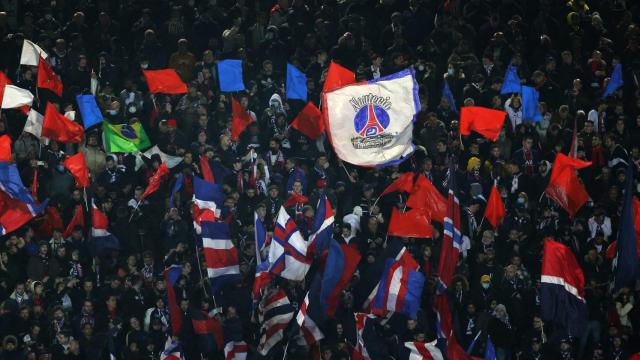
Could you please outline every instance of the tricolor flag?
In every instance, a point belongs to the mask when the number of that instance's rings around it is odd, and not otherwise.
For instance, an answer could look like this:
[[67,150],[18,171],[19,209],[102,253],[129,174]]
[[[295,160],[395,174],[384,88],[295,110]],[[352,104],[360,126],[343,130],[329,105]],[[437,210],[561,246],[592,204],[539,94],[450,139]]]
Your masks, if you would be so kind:
[[274,274],[290,280],[299,281],[304,280],[306,274],[309,269],[311,262],[307,257],[307,243],[300,233],[295,222],[290,217],[282,206],[279,211],[275,228],[269,253],[270,272]]
[[320,328],[326,319],[321,308],[319,296],[320,290],[320,278],[319,274],[316,274],[305,297],[296,316],[296,321],[300,329],[300,333],[297,342],[300,345],[314,345],[319,343],[324,337],[324,335]]
[[243,341],[230,341],[225,345],[224,350],[225,356],[225,360],[247,360],[248,347],[247,343]]
[[260,340],[257,350],[262,355],[267,355],[273,346],[283,339],[284,335],[284,331],[288,326],[294,315],[294,309],[289,300],[284,290],[275,288],[265,295],[259,306],[259,317],[261,325],[260,334]]
[[632,195],[634,191],[634,170],[635,164],[631,163],[627,168],[626,175],[625,194],[620,222],[618,239],[616,243],[617,248],[616,252],[617,256],[615,272],[615,291],[626,286],[632,287],[636,282],[638,275],[638,264],[639,258],[637,252],[637,229],[635,227],[635,220],[637,216],[634,213],[634,201]]
[[380,315],[384,315],[388,312],[396,312],[404,314],[413,319],[417,318],[417,312],[420,307],[422,292],[425,280],[424,275],[418,271],[419,267],[417,263],[406,249],[404,248],[397,259],[387,259],[386,266],[383,275],[379,283],[377,292],[372,304],[372,313]]
[[405,348],[409,350],[407,360],[444,360],[443,356],[439,348],[436,346],[437,340],[428,343],[418,342],[405,342],[404,344]]
[[412,142],[413,124],[416,115],[420,110],[420,102],[418,96],[418,86],[415,80],[415,73],[411,68],[398,73],[361,83],[349,85],[323,94],[323,112],[327,133],[336,153],[342,160],[359,166],[376,167],[398,164],[410,156],[415,149]]
[[23,184],[20,178],[16,165],[5,162],[0,162],[0,235],[4,235],[16,230],[42,212],[46,207],[48,200],[40,204],[36,204],[29,190]]
[[224,285],[241,280],[238,258],[238,252],[231,239],[228,225],[223,222],[202,221],[201,224],[201,235],[208,276],[213,293],[217,293]]
[[353,350],[352,354],[353,360],[372,360],[367,349],[365,341],[365,331],[372,333],[371,329],[372,323],[375,318],[375,315],[362,313],[356,313],[354,314],[356,325],[356,344]]
[[544,321],[553,321],[555,329],[567,331],[569,336],[578,336],[583,333],[586,327],[587,315],[587,308],[585,300],[584,286],[585,282],[582,270],[570,248],[547,237],[544,242],[541,277],[540,299],[541,305],[541,315]]
[[112,234],[108,231],[109,225],[108,219],[104,213],[97,208],[95,204],[92,204],[92,224],[91,233],[90,250],[93,256],[101,256],[106,250],[119,249],[120,247],[119,240]]
[[318,201],[318,204],[313,224],[309,238],[308,256],[314,255],[319,256],[328,248],[331,241],[334,227],[334,218],[331,205],[325,194],[323,194]]
[[461,231],[461,222],[459,201],[456,194],[457,190],[456,173],[455,167],[451,158],[450,160],[448,178],[448,183],[449,189],[447,203],[447,213],[444,222],[444,231],[442,244],[438,267],[439,283],[441,287],[440,292],[450,285],[460,254],[463,249],[463,239]]
[[214,222],[220,215],[220,211],[217,207],[221,207],[224,201],[224,195],[220,186],[216,184],[209,183],[194,175],[193,180],[193,200],[192,207],[194,223],[194,227],[197,233],[201,233],[201,223],[204,221]]
[[205,353],[223,349],[224,345],[224,335],[222,323],[218,319],[213,316],[213,310],[211,313],[207,313],[199,309],[193,308],[191,310],[191,321],[195,336],[197,345],[200,352]]

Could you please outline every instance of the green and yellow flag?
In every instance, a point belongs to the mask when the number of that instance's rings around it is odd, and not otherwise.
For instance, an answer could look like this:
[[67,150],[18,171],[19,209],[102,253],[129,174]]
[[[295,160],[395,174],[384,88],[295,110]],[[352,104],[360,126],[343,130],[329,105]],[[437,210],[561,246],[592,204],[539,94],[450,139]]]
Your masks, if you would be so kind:
[[116,125],[112,125],[105,121],[103,124],[103,129],[105,149],[108,152],[115,152],[128,153],[140,151],[151,146],[149,139],[140,123]]

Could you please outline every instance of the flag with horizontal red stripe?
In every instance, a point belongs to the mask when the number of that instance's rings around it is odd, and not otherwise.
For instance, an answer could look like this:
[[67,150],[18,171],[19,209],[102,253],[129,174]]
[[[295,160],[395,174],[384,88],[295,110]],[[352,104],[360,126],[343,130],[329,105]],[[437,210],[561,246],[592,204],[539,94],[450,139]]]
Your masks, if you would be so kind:
[[262,356],[267,355],[272,348],[284,338],[284,331],[289,325],[294,316],[294,309],[283,289],[277,288],[272,288],[263,298],[258,307],[260,324],[260,338],[257,350]]
[[227,224],[223,222],[202,221],[201,224],[201,236],[209,281],[214,294],[218,292],[223,286],[241,281],[241,277],[239,268],[238,253],[237,249],[231,240],[229,228]]

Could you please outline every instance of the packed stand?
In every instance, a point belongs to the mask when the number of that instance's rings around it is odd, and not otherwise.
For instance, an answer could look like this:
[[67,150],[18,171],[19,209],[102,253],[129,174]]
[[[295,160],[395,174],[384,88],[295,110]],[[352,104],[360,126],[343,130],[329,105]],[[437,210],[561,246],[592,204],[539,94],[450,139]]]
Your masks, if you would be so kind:
[[[639,350],[640,311],[635,306],[636,286],[613,291],[615,249],[610,248],[620,232],[627,164],[640,165],[640,27],[640,3],[631,0],[511,1],[467,0],[293,1],[52,1],[32,0],[0,3],[0,68],[16,86],[37,95],[32,108],[43,114],[50,103],[62,114],[78,110],[76,94],[94,94],[105,122],[88,129],[79,144],[45,141],[24,130],[27,116],[18,109],[2,109],[0,133],[11,137],[13,159],[23,183],[39,201],[50,199],[42,214],[2,238],[0,245],[0,334],[2,359],[159,359],[172,332],[187,359],[223,359],[225,344],[246,341],[248,358],[305,359],[317,350],[284,337],[266,356],[259,355],[261,318],[252,290],[256,275],[255,212],[271,235],[283,203],[305,239],[309,238],[320,199],[328,197],[335,220],[333,239],[356,250],[362,256],[353,278],[341,294],[335,317],[322,324],[321,359],[350,359],[358,343],[355,317],[367,295],[356,291],[385,251],[391,209],[406,209],[407,193],[379,194],[406,171],[424,175],[446,198],[449,161],[455,162],[462,232],[468,239],[448,292],[455,337],[462,348],[481,358],[490,337],[497,359],[625,359]],[[319,107],[326,72],[331,60],[356,73],[356,81],[377,79],[410,67],[416,71],[421,107],[414,125],[415,154],[401,164],[382,168],[363,168],[340,162],[325,135],[314,141],[289,125],[306,103],[285,98],[286,67],[288,62],[307,75],[308,99]],[[399,359],[404,342],[429,342],[439,337],[432,300],[437,291],[438,259],[444,233],[442,223],[434,222],[432,238],[401,238],[426,279],[416,320],[399,314],[373,326],[379,341],[367,348],[373,359]],[[584,272],[588,322],[582,334],[557,331],[540,317],[540,281],[543,239],[549,236],[571,248]],[[238,251],[240,279],[219,289],[211,289],[202,243],[194,225],[192,199],[196,178],[205,178],[210,170],[225,194],[217,217],[229,225],[231,242]],[[570,152],[575,126],[577,137],[576,157],[592,163],[578,172],[590,198],[572,217],[545,193],[557,154]],[[495,143],[476,133],[461,137],[458,109],[473,105],[506,111],[505,123]],[[60,94],[36,87],[38,66],[19,65],[24,39],[31,40],[48,54],[47,62],[65,86]],[[107,125],[145,129],[152,152],[113,152],[103,143]],[[516,93],[500,94],[508,66],[513,64],[522,83],[538,90],[541,120],[523,121],[522,97]],[[185,95],[150,94],[142,70],[174,69],[188,88]],[[217,63],[224,59],[241,59],[245,92],[220,92]],[[298,311],[313,280],[309,275],[303,282],[274,278],[270,286],[283,288],[294,310]],[[172,265],[180,269],[174,290],[183,319],[181,329],[174,334],[165,276]],[[507,215],[495,229],[483,216],[494,182],[505,205]],[[64,163],[68,156],[83,152],[90,175],[90,186],[80,188]],[[232,95],[253,119],[237,142],[232,140]],[[98,229],[118,241],[97,249],[91,238],[96,232],[94,207],[106,216],[108,227]],[[616,64],[622,64],[624,85],[608,97],[602,97]],[[154,193],[143,196],[153,177],[162,166],[171,166]],[[216,329],[202,333],[192,320],[211,318]],[[308,199],[287,202],[293,192]],[[80,212],[86,221],[68,226]],[[442,96],[445,81],[453,96]]]

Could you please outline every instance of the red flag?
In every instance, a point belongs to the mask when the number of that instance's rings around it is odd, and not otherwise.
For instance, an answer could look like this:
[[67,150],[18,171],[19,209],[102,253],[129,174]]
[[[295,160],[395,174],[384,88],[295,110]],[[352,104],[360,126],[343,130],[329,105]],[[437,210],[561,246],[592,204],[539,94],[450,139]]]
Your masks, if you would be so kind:
[[0,161],[5,162],[10,162],[12,154],[11,151],[12,140],[11,139],[7,134],[0,136]]
[[428,215],[430,219],[438,222],[443,223],[447,212],[447,200],[424,175],[420,174],[415,184],[407,201],[407,206],[413,209],[424,209],[428,210]]
[[71,220],[67,226],[63,234],[63,238],[68,238],[71,234],[74,228],[79,225],[80,226],[84,227],[84,218],[83,209],[82,205],[76,205],[74,212],[74,214]]
[[387,233],[388,235],[406,237],[429,238],[433,238],[433,229],[426,209],[414,209],[401,213],[394,207],[392,210],[392,214]]
[[161,70],[142,70],[147,83],[150,93],[179,94],[187,93],[187,85],[183,82],[174,69],[163,69]]
[[406,172],[401,175],[391,184],[384,190],[380,196],[381,197],[387,194],[394,192],[404,192],[408,193],[412,191],[414,184],[413,180],[415,175],[413,172]]
[[0,103],[1,105],[4,97],[4,93],[5,85],[11,85],[12,83],[10,79],[8,78],[4,72],[0,71]]
[[328,69],[323,87],[323,92],[329,92],[336,89],[356,82],[355,73],[334,62],[331,62]]
[[62,97],[63,85],[59,77],[55,73],[46,60],[40,57],[38,65],[37,83],[37,87],[42,88],[48,89],[56,94],[60,97]]
[[202,176],[204,180],[211,183],[215,183],[215,178],[212,170],[209,163],[209,160],[206,155],[201,155],[200,158],[200,163]]
[[471,131],[474,131],[493,141],[496,141],[500,133],[506,116],[506,112],[477,106],[466,106],[461,108],[460,125],[460,135],[469,135]]
[[253,120],[251,116],[241,105],[234,97],[231,97],[232,107],[233,122],[232,127],[232,132],[231,137],[232,141],[237,141],[240,135]]
[[58,112],[52,103],[48,103],[46,109],[42,127],[41,136],[57,141],[65,143],[81,143],[84,132],[83,126],[67,118]]
[[169,170],[166,165],[166,163],[162,163],[153,176],[149,180],[148,186],[142,196],[142,199],[146,198],[146,197],[159,189],[162,181],[168,176]]
[[491,190],[490,194],[485,211],[484,216],[495,230],[504,218],[506,213],[505,209],[500,193],[495,184]]
[[293,206],[297,204],[301,204],[308,203],[309,199],[305,196],[294,192],[289,197],[282,206],[286,208]]
[[466,353],[464,349],[460,346],[455,337],[452,333],[448,340],[447,347],[447,359],[452,360],[471,360],[471,356]]
[[39,224],[35,230],[36,237],[41,238],[51,238],[54,229],[63,229],[64,227],[63,221],[57,208],[49,204],[45,209],[43,216],[35,221],[39,221]]
[[574,158],[569,157],[561,153],[556,156],[553,167],[549,183],[545,191],[546,194],[560,205],[573,218],[577,212],[584,204],[589,199],[589,195],[580,181],[575,170],[590,166],[591,162],[584,161]]
[[0,235],[4,235],[13,231],[19,228],[26,223],[31,220],[34,216],[25,203],[11,197],[3,191],[0,191]]
[[308,102],[306,106],[302,110],[296,117],[291,124],[291,126],[311,139],[317,139],[325,130],[325,125],[320,111],[312,102]]
[[63,163],[64,167],[72,174],[76,182],[77,186],[85,188],[89,186],[89,171],[85,161],[84,153],[80,152],[72,156],[66,158]]
[[37,165],[34,169],[33,180],[32,179],[31,191],[32,197],[35,199],[33,200],[37,200],[38,182],[38,168]]

